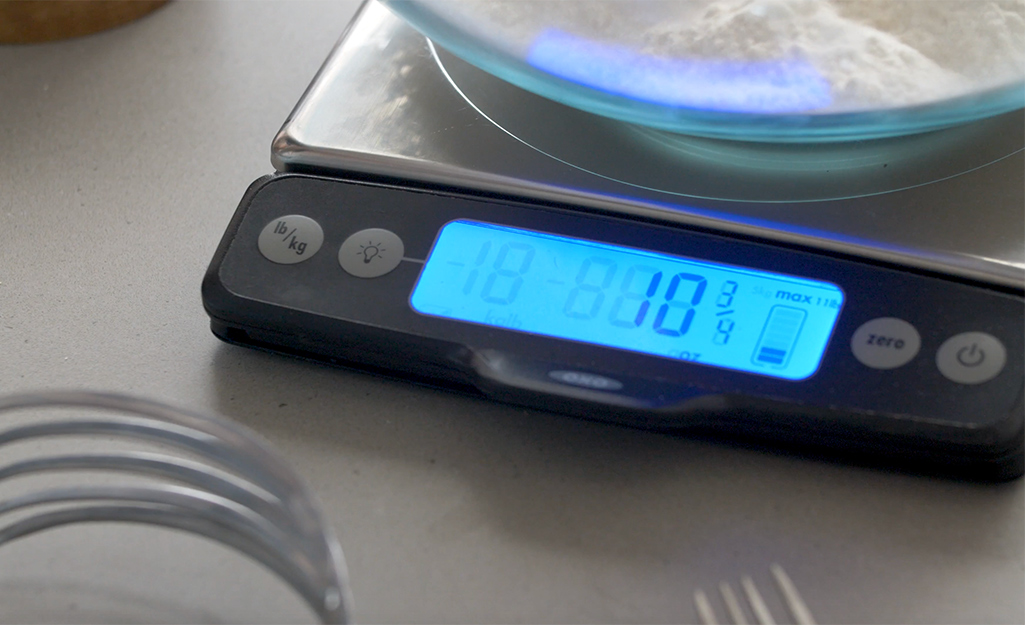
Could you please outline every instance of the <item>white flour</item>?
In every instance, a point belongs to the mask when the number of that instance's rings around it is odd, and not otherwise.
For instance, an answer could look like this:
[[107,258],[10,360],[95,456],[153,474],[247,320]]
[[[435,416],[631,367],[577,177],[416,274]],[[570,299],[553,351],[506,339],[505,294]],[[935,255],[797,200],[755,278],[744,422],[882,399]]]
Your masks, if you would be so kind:
[[586,2],[567,0],[561,2],[446,0],[431,5],[435,10],[465,24],[472,19],[476,30],[494,34],[522,49],[544,27],[554,27],[571,34],[629,48],[658,58],[723,61],[761,61],[800,60],[813,66],[829,84],[833,102],[819,113],[899,107],[934,101],[1021,80],[1025,75],[1025,0],[685,0],[667,1],[639,0]]

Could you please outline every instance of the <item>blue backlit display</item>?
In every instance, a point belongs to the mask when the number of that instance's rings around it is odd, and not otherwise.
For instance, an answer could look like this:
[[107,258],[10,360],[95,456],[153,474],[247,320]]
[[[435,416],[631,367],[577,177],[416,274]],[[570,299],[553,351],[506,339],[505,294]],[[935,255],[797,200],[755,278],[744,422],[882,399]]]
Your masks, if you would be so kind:
[[831,283],[469,220],[457,220],[442,227],[410,298],[411,307],[421,314],[582,342],[792,380],[808,378],[817,370],[845,299],[842,290]]
[[670,59],[641,54],[624,47],[595,42],[551,28],[539,34],[531,45],[526,58],[530,65],[547,73],[575,83],[635,100],[669,106],[712,111],[759,114],[801,113],[826,108],[833,102],[829,83],[815,67],[801,59],[750,61]]

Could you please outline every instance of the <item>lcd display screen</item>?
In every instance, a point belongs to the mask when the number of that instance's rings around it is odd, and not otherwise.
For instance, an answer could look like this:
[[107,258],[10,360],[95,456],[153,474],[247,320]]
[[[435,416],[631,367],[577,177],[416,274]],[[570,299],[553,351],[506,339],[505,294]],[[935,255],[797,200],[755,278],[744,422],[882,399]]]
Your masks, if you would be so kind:
[[823,281],[469,220],[457,220],[442,227],[410,297],[410,306],[420,314],[603,346],[791,380],[807,379],[818,369],[844,301],[843,291],[836,285]]

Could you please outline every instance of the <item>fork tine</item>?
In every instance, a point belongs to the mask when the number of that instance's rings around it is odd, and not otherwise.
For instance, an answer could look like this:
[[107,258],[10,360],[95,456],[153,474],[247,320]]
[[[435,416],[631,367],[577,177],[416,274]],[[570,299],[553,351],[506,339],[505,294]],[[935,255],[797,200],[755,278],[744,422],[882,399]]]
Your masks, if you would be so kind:
[[733,591],[732,587],[726,582],[721,582],[719,586],[720,592],[734,625],[748,625],[748,622],[736,595]]
[[741,584],[747,596],[748,600],[757,620],[760,625],[776,625],[775,621],[768,609],[761,595],[756,588],[752,579],[748,576],[744,576],[741,580]]
[[[752,614],[759,625],[777,625],[763,597],[750,576],[741,577],[740,583],[744,593],[738,594],[730,583],[724,581],[720,582],[718,588],[727,612],[727,616],[734,625],[749,625],[748,613]],[[817,625],[810,610],[798,592],[796,586],[780,564],[774,563],[769,566],[776,586],[787,610],[795,625]],[[698,587],[694,592],[694,604],[703,625],[718,625],[719,621],[708,595]],[[749,608],[743,608],[745,598]]]
[[718,625],[715,613],[707,597],[703,591],[699,589],[694,592],[695,606],[697,610],[699,617],[704,625]]
[[770,568],[781,593],[797,625],[816,625],[809,609],[799,594],[795,585],[780,565],[773,563]]

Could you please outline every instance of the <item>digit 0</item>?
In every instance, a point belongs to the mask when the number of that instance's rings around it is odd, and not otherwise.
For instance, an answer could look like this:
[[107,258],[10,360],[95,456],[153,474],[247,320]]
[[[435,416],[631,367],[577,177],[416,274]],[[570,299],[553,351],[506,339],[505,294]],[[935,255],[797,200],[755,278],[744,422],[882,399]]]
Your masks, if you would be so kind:
[[[707,285],[707,281],[704,277],[693,274],[679,273],[672,278],[665,295],[666,302],[660,306],[655,318],[653,328],[657,334],[675,337],[683,336],[689,329],[695,313],[694,307],[700,303]],[[679,317],[679,323],[673,320]]]

